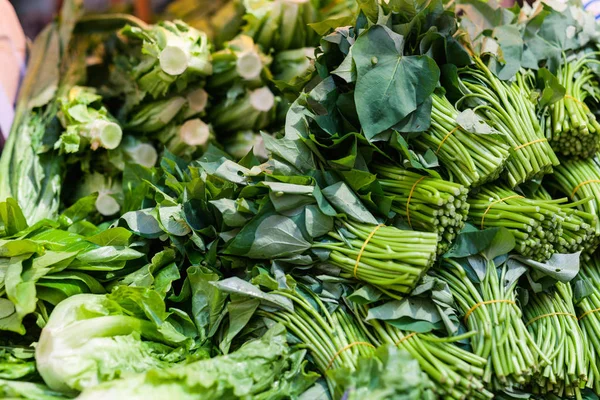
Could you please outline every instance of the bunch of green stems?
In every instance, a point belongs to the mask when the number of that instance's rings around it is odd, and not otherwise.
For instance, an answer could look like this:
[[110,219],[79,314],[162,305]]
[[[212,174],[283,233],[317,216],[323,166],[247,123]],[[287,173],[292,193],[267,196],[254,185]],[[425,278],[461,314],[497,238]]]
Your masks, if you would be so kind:
[[585,283],[589,292],[582,298],[576,301],[576,308],[578,312],[578,321],[583,334],[583,339],[587,344],[589,359],[588,382],[588,386],[593,387],[596,393],[600,392],[600,258],[596,255],[588,259],[581,261],[580,270],[578,277]]
[[584,101],[593,95],[588,89],[593,85],[597,86],[596,75],[588,65],[599,62],[591,57],[598,54],[592,53],[577,59],[567,60],[558,68],[557,75],[559,82],[565,89],[565,94],[563,98],[547,107],[546,115],[543,121],[545,133],[554,150],[564,156],[579,158],[588,158],[594,155],[598,148],[600,141],[600,126],[595,116]]
[[[560,190],[576,202],[583,201],[577,208],[600,217],[600,162],[597,157],[589,159],[573,160],[563,161],[560,166],[556,167],[552,178]],[[599,226],[596,230],[600,230]]]
[[368,312],[367,306],[356,306],[355,311],[358,316],[359,323],[372,342],[378,345],[385,344],[392,344],[410,353],[418,362],[421,368],[436,384],[434,389],[441,398],[448,399],[485,399],[492,398],[493,394],[487,391],[482,380],[487,359],[477,355],[456,345],[455,342],[468,339],[477,333],[469,332],[458,336],[443,338],[431,333],[423,333],[407,332],[397,328],[383,321],[369,320],[369,326],[362,321]]
[[468,189],[461,184],[447,181],[433,177],[425,176],[395,166],[379,164],[372,166],[372,171],[377,174],[379,183],[386,195],[393,197],[392,210],[405,218],[408,225],[416,231],[433,232],[439,234],[440,242],[438,248],[438,254],[444,253],[464,226],[469,208],[467,201]]
[[591,200],[591,198],[584,198],[576,202],[568,202],[568,198],[564,197],[563,198],[553,199],[546,189],[540,187],[534,195],[534,199],[541,199],[547,202],[551,202],[561,207],[562,216],[562,235],[558,236],[553,244],[554,250],[558,253],[574,253],[580,251],[590,254],[596,249],[600,241],[600,235],[597,231],[598,226],[598,217],[594,214],[577,209],[577,207]]
[[345,388],[336,387],[334,380],[327,374],[329,370],[343,367],[352,370],[356,369],[359,358],[374,356],[375,346],[364,333],[351,313],[343,307],[338,307],[331,313],[322,300],[308,289],[298,287],[293,292],[287,291],[274,291],[269,293],[284,296],[292,300],[294,305],[294,312],[282,309],[272,310],[259,310],[256,314],[282,324],[307,347],[318,370],[324,375],[333,398],[340,398]]
[[585,388],[588,375],[589,360],[588,356],[587,343],[579,326],[573,303],[573,293],[570,285],[559,282],[550,290],[533,294],[529,297],[528,304],[522,309],[527,328],[541,350],[551,362],[537,372],[533,379],[531,384],[533,392],[539,394],[553,393],[561,397],[580,397],[580,390]]
[[447,259],[443,266],[435,270],[435,274],[447,282],[458,306],[464,315],[464,321],[468,329],[477,333],[471,337],[471,346],[475,354],[488,360],[483,377],[484,382],[496,389],[526,384],[539,369],[550,362],[544,355],[527,329],[522,319],[522,313],[516,302],[516,279],[507,285],[503,282],[507,279],[507,261],[498,270],[493,260],[486,260],[485,276],[479,282],[471,280],[460,263],[452,259]]
[[543,132],[536,114],[535,105],[530,99],[530,92],[529,73],[517,73],[515,81],[511,83],[502,81],[495,76],[479,58],[474,57],[476,68],[470,67],[460,70],[461,84],[465,93],[457,105],[467,103],[493,127],[503,135],[510,146],[513,150],[508,160],[505,171],[507,180],[511,187],[552,172],[553,166],[558,165],[559,161]]
[[417,284],[435,260],[438,240],[437,234],[426,232],[417,232],[399,229],[392,226],[377,226],[347,221],[339,221],[339,228],[329,233],[325,241],[314,243],[312,247],[316,249],[325,249],[329,251],[329,256],[327,262],[340,268],[342,278],[354,278],[368,283],[377,287],[391,297],[400,298],[411,291]]
[[563,215],[562,208],[553,201],[527,199],[507,187],[486,185],[478,192],[471,195],[468,200],[470,205],[469,218],[475,225],[482,228],[491,227],[505,227],[515,236],[516,246],[515,251],[526,257],[542,261],[548,259],[554,252],[553,243],[557,242],[563,233],[562,227]]
[[467,187],[480,185],[486,182],[496,180],[502,171],[509,156],[509,145],[489,135],[469,133],[457,123],[457,117],[459,113],[444,95],[439,95],[434,93],[432,97],[433,103],[431,118],[431,125],[429,130],[412,141],[416,147],[421,150],[433,149],[444,167],[452,179]]

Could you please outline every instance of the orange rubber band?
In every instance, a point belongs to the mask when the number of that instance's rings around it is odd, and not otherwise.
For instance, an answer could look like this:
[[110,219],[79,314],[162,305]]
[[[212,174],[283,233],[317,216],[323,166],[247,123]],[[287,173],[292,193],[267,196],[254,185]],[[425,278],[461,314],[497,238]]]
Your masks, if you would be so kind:
[[412,225],[410,221],[410,217],[409,204],[415,189],[418,184],[424,179],[425,179],[425,176],[423,176],[417,180],[413,185],[410,192],[407,200],[406,209],[406,213],[408,225],[412,228]]
[[541,139],[534,140],[530,142],[520,145],[514,148],[515,151],[533,144],[547,141],[549,139],[545,138],[541,138]]
[[344,347],[335,353],[335,354],[331,359],[328,364],[326,370],[329,370],[338,356],[345,351],[357,345],[363,345],[375,348],[375,346],[370,343],[366,342],[354,342]]
[[480,226],[482,230],[483,228],[484,230],[484,222],[486,214],[487,214],[494,205],[500,202],[514,198],[523,198],[523,196],[517,195],[512,195],[507,197],[494,201],[488,205],[482,217]]
[[588,315],[592,313],[600,311],[600,308],[596,308],[596,309],[589,310],[585,312],[585,313],[578,317],[578,320],[581,320]]
[[445,141],[457,130],[461,127],[457,126],[447,133],[440,143],[435,153],[437,155]]
[[417,332],[412,332],[412,333],[398,340],[395,344],[395,346],[399,346],[400,344],[406,340],[407,340],[416,335],[417,335]]
[[361,258],[365,248],[368,243],[372,238],[376,232],[380,227],[385,226],[384,224],[379,224],[373,229],[367,237],[362,246],[357,257],[354,268],[353,274],[356,279],[357,277],[357,272],[359,264]]
[[541,315],[533,318],[526,323],[526,326],[528,326],[534,322],[538,320],[547,317],[564,315],[562,316],[569,316],[577,320],[577,316],[573,314],[566,312],[553,312],[555,313],[550,313]]
[[466,323],[469,317],[479,306],[487,304],[500,303],[509,303],[515,305],[516,305],[516,302],[512,300],[506,299],[500,299],[496,300],[490,300],[481,302],[476,304],[468,310],[464,317],[464,322]]
[[572,200],[578,190],[583,186],[590,183],[600,183],[600,179],[592,179],[582,182],[576,186],[572,192],[571,197]]

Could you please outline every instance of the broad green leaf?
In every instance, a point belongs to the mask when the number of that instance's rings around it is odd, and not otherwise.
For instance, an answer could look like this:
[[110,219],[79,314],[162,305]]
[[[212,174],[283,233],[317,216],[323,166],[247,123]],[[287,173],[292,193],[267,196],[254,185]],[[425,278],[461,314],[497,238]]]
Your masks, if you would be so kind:
[[434,60],[426,56],[404,56],[403,51],[403,38],[385,27],[377,25],[372,27],[358,38],[352,49],[352,54],[357,70],[357,82],[354,96],[359,117],[365,135],[369,139],[402,121],[430,97],[439,82],[440,72]]
[[127,246],[132,235],[132,233],[126,229],[121,227],[115,227],[103,231],[93,236],[86,238],[86,240],[96,244],[100,246]]
[[191,305],[192,309],[192,315],[201,341],[214,335],[218,326],[217,323],[225,305],[227,294],[223,292],[209,282],[216,282],[220,279],[218,275],[202,267],[189,267],[187,272],[189,283],[191,287],[192,293]]

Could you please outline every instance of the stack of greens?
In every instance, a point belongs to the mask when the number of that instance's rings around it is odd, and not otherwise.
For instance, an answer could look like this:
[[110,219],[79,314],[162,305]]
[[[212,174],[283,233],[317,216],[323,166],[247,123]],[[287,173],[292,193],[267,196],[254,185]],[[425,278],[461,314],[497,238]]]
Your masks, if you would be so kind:
[[558,68],[557,75],[558,81],[566,89],[563,98],[548,106],[547,115],[543,120],[546,136],[555,150],[566,157],[585,158],[591,157],[599,150],[600,136],[600,125],[597,121],[596,117],[585,102],[588,98],[596,96],[598,82],[597,77],[589,65],[598,62],[591,57],[596,55],[592,53],[583,55],[573,54]]
[[578,208],[589,213],[594,214],[600,217],[600,161],[595,157],[591,159],[563,161],[559,167],[557,167],[552,179],[556,185],[564,194],[569,196],[573,200],[581,203]]
[[506,178],[511,187],[552,172],[552,167],[559,164],[558,159],[544,135],[535,112],[535,106],[530,99],[532,74],[516,73],[516,82],[510,83],[504,82],[494,75],[481,59],[474,57],[475,67],[468,67],[459,72],[461,87],[465,93],[461,101],[462,106],[468,106],[481,113],[484,119],[495,129],[501,133],[512,149],[506,168]]
[[438,254],[444,253],[457,235],[464,226],[469,208],[467,201],[468,190],[462,185],[437,178],[425,176],[402,168],[389,165],[377,164],[371,166],[371,170],[378,175],[378,181],[385,196],[390,197],[392,201],[391,210],[400,215],[405,220],[407,225],[415,230],[436,233],[441,241],[438,247]]
[[509,156],[509,147],[494,130],[469,109],[460,114],[444,95],[433,94],[432,98],[433,102],[431,120],[431,127],[423,134],[417,137],[411,142],[420,150],[425,152],[429,149],[433,149],[452,179],[467,187],[480,185],[497,179],[502,171]]
[[524,319],[529,332],[542,352],[550,361],[533,379],[533,392],[543,394],[554,393],[559,396],[580,397],[579,391],[585,387],[588,376],[588,347],[578,323],[577,317],[573,303],[573,293],[570,285],[558,282],[552,290],[532,295],[523,310]]
[[465,325],[476,334],[470,339],[474,354],[488,359],[483,379],[492,388],[499,389],[527,384],[539,368],[551,363],[548,357],[540,348],[528,331],[522,318],[522,312],[517,303],[516,289],[519,277],[526,272],[526,267],[505,256],[515,246],[515,241],[509,231],[503,228],[486,229],[484,236],[476,237],[480,232],[472,231],[463,234],[459,237],[456,247],[447,254],[441,267],[435,270],[435,274],[447,282],[462,313]]
[[516,242],[515,251],[526,257],[544,261],[550,257],[554,251],[553,244],[563,236],[561,207],[551,200],[534,200],[525,198],[512,190],[502,186],[486,186],[476,193],[471,194],[468,201],[470,205],[469,219],[475,225],[482,228],[489,227],[503,227],[509,229]]

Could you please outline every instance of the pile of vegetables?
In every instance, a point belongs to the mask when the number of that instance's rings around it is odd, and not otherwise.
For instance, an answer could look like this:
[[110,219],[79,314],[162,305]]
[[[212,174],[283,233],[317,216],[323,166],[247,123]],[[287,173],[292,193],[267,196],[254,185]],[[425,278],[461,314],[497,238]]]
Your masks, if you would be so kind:
[[271,0],[175,1],[154,25],[124,14],[84,15],[81,0],[65,1],[60,14],[36,39],[18,101],[15,121],[0,162],[0,397],[30,399],[311,399],[597,399],[600,394],[600,178],[598,30],[594,19],[577,4],[555,5],[540,3],[507,9],[485,1]]

